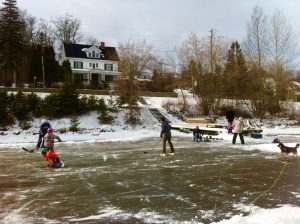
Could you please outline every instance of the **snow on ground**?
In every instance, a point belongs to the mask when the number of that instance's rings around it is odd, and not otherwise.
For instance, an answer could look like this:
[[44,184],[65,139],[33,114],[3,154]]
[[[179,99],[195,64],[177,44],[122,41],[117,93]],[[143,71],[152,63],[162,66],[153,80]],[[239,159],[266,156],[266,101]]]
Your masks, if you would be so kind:
[[[160,123],[151,113],[147,108],[157,108],[166,118],[170,120],[171,125],[186,128],[193,128],[198,125],[202,128],[206,128],[206,124],[187,124],[166,112],[161,106],[168,101],[176,102],[177,98],[155,97],[145,97],[146,105],[141,105],[141,118],[142,124],[133,127],[124,122],[125,112],[121,111],[113,116],[115,116],[113,124],[99,124],[96,111],[80,117],[80,122],[79,127],[82,131],[78,133],[69,132],[61,133],[57,131],[63,128],[69,129],[70,125],[70,118],[64,118],[53,120],[49,120],[53,128],[63,141],[63,144],[78,142],[99,142],[139,140],[144,138],[159,137],[160,131]],[[294,135],[300,133],[300,126],[289,125],[290,121],[281,119],[273,121],[268,121],[259,124],[263,132],[263,139],[254,139],[249,137],[245,137],[246,143],[252,143],[247,145],[247,150],[253,150],[253,148],[268,152],[279,152],[275,144],[271,144],[272,140],[277,136]],[[39,127],[44,117],[35,119],[31,122],[31,128],[27,130],[21,130],[17,123],[8,130],[0,132],[0,148],[11,148],[23,146],[31,147],[35,147],[38,137]],[[221,138],[225,141],[220,141],[220,144],[227,142],[231,142],[233,136],[227,134],[225,129],[215,129],[222,132],[216,138]],[[175,137],[192,137],[191,133],[187,134],[179,131],[173,130],[171,134]],[[224,117],[217,120],[218,124],[226,125],[226,121]],[[97,96],[102,99],[108,100],[111,96]],[[293,145],[297,142],[284,142],[288,145]],[[43,93],[41,97],[46,96]]]

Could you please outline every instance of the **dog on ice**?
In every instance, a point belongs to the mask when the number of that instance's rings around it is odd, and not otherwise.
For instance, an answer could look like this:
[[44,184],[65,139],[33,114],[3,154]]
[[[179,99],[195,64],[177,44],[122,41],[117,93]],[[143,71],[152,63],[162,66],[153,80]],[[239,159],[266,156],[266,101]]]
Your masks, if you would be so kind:
[[280,147],[281,153],[287,153],[285,154],[294,153],[292,154],[297,155],[297,149],[300,145],[299,143],[295,145],[297,146],[293,147],[289,147],[283,144],[284,143],[279,143],[278,145],[279,149]]

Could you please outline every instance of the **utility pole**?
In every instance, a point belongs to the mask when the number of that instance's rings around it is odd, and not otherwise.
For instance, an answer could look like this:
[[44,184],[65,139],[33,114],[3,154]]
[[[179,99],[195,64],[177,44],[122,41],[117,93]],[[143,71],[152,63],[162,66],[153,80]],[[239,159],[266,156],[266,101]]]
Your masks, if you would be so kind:
[[210,38],[210,59],[211,73],[213,73],[213,29],[211,29],[210,32],[211,33]]
[[214,95],[214,83],[213,66],[213,29],[211,29],[210,32],[211,33],[210,38],[210,58],[211,74],[211,98],[213,102],[212,101],[212,106],[211,108],[212,112],[211,116],[214,112],[214,107],[215,109],[214,100],[215,102]]
[[43,88],[46,88],[45,82],[45,78],[44,63],[44,54],[45,40],[45,36],[43,32],[41,32],[40,35],[41,41],[42,39],[42,43],[41,47],[42,47],[41,51],[42,55],[41,54],[42,69],[43,86]]
[[42,49],[42,54],[41,58],[42,62],[42,69],[43,83],[43,88],[45,88],[45,79],[44,64],[44,59],[43,55],[44,53],[44,49]]

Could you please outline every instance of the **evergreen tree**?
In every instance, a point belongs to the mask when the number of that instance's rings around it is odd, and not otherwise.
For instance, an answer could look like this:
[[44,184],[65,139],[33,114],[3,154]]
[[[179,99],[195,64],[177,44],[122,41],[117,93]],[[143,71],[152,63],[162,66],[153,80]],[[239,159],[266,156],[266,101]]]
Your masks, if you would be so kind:
[[16,85],[18,80],[17,77],[17,69],[20,65],[21,60],[22,56],[22,50],[24,49],[23,34],[23,27],[22,23],[17,6],[17,0],[5,0],[3,3],[3,7],[0,11],[0,65],[2,72],[0,80],[3,82],[12,83],[13,81]]
[[30,108],[29,108],[27,96],[23,93],[19,91],[15,96],[13,102],[12,100],[11,109],[15,117],[20,121],[25,121],[29,119],[30,117]]
[[64,116],[81,114],[82,112],[81,108],[80,107],[79,92],[78,92],[76,84],[73,82],[65,82],[62,87],[59,91],[58,93],[53,93],[45,97],[44,102],[43,108],[42,108],[45,115],[51,117],[60,117]]
[[237,41],[236,41],[232,43],[231,47],[228,51],[226,65],[225,63],[224,76],[224,86],[223,90],[224,96],[226,96],[232,98],[238,97],[239,98],[243,98],[246,96],[242,93],[245,93],[245,90],[247,82],[247,69],[244,56]]
[[70,126],[69,130],[73,132],[73,133],[78,131],[80,130],[79,128],[80,120],[79,122],[79,117],[77,116],[72,116],[70,120]]
[[0,127],[4,127],[13,123],[13,118],[10,113],[9,110],[9,98],[6,92],[0,92],[0,123]]
[[46,85],[49,86],[54,82],[64,81],[64,76],[60,67],[58,63],[55,58],[55,54],[54,50],[52,46],[46,46],[48,47],[44,47],[44,65]]
[[[29,82],[34,83],[34,77],[36,78],[35,82],[41,82],[43,81],[42,72],[41,53],[41,46],[39,45],[32,45],[30,48],[30,52],[29,57],[30,57],[29,76]],[[38,85],[34,86],[37,87],[37,86]]]
[[69,60],[65,60],[64,62],[63,60],[62,67],[64,78],[64,80],[71,80],[73,76],[71,68],[71,64],[70,64]]
[[99,116],[97,117],[100,123],[104,123],[107,124],[112,122],[113,121],[113,117],[109,115],[109,109],[107,105],[106,105],[104,100],[102,99],[100,99],[98,104],[98,108],[97,111]]

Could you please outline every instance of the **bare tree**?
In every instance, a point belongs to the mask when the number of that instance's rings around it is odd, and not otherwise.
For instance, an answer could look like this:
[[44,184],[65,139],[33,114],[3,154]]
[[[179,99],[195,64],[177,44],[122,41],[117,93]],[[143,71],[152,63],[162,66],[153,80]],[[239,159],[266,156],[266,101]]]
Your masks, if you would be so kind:
[[99,44],[99,41],[97,40],[98,39],[92,36],[90,36],[86,38],[86,43],[91,45],[95,45]]
[[119,97],[121,104],[127,104],[128,108],[128,114],[127,121],[130,123],[135,123],[138,121],[139,109],[137,105],[137,102],[139,98],[139,82],[138,80],[143,74],[146,70],[151,68],[152,61],[155,59],[152,53],[152,46],[147,44],[146,41],[136,42],[133,40],[126,41],[128,42],[119,43],[118,52],[120,59],[119,66],[119,70],[122,72],[118,81],[117,88],[119,92]]
[[229,42],[222,37],[217,35],[212,35],[208,40],[208,37],[198,37],[195,33],[191,33],[191,34],[182,44],[178,51],[178,59],[180,62],[182,69],[188,68],[190,61],[193,60],[196,64],[201,65],[203,70],[208,72],[211,71],[211,67],[215,68],[224,64]]
[[75,43],[79,41],[82,37],[79,33],[80,28],[81,24],[80,20],[71,15],[67,14],[63,16],[57,17],[54,19],[52,21],[54,28],[53,30],[54,34],[58,40],[60,48],[62,48],[64,42],[65,43]]
[[35,43],[44,46],[53,46],[55,38],[53,32],[53,30],[51,26],[46,20],[42,19],[40,19],[37,26],[37,31],[35,37]]
[[272,74],[276,84],[276,92],[278,97],[283,100],[285,99],[287,93],[288,83],[288,76],[287,71],[291,67],[291,63],[296,50],[296,44],[293,31],[291,25],[287,21],[283,14],[278,10],[273,14],[270,20],[269,28],[268,33],[268,62]]
[[209,67],[208,56],[207,39],[199,37],[194,33],[191,33],[191,34],[182,44],[178,51],[178,58],[182,69],[184,69],[188,68],[190,61],[193,60],[196,64],[200,64],[205,68],[208,70]]
[[215,98],[216,94],[216,85],[216,74],[219,69],[225,62],[226,55],[228,46],[228,42],[222,37],[213,34],[213,30],[211,30],[211,35],[208,40],[208,37],[198,37],[194,32],[189,36],[187,40],[184,41],[182,45],[178,51],[178,60],[180,61],[182,69],[181,83],[183,87],[187,87],[191,88],[197,97],[198,106],[204,114],[208,114],[210,110],[214,107]]
[[263,8],[257,6],[253,8],[251,18],[247,25],[247,38],[244,44],[245,45],[246,57],[247,55],[249,61],[255,64],[260,68],[263,66],[263,60],[265,60],[265,52],[266,46],[267,40],[266,42],[267,28],[267,20],[265,14],[264,16]]
[[273,14],[270,20],[269,28],[268,33],[268,49],[269,63],[277,67],[281,67],[287,69],[289,66],[295,53],[296,46],[295,37],[291,25],[287,21],[284,15],[278,10]]
[[32,16],[33,15],[28,14],[28,12],[24,10],[25,11],[20,11],[20,16],[23,22],[24,26],[24,41],[29,45],[33,43],[34,43],[34,39],[37,28],[37,21],[36,17]]

